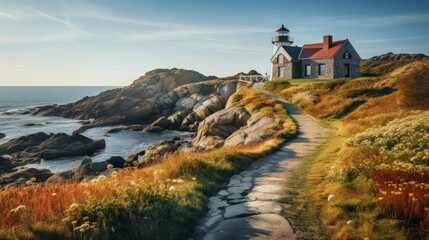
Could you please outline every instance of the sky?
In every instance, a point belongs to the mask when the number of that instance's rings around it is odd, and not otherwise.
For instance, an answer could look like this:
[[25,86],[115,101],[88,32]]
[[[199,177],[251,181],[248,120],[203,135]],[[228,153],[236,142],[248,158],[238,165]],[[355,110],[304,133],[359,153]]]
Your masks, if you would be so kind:
[[350,1],[308,0],[304,1],[276,0],[267,1],[237,0],[79,0],[0,0],[0,86],[85,86],[125,86],[148,71],[157,68],[181,68],[195,70],[205,75],[228,76],[254,69],[263,74],[270,72],[270,59],[273,49],[271,39],[281,24],[285,24],[294,40],[294,45],[322,42],[322,35],[333,35],[334,40],[349,39],[363,59],[388,52],[403,53],[423,53],[429,55],[429,4],[428,0]]

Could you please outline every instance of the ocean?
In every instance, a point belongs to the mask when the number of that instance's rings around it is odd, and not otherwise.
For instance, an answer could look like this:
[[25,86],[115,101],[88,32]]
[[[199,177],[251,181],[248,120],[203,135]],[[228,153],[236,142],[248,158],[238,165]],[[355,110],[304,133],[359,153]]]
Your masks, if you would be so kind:
[[[25,115],[21,114],[32,107],[54,104],[64,104],[74,102],[86,96],[94,96],[102,92],[116,87],[111,86],[95,87],[0,87],[0,133],[6,134],[6,138],[0,139],[0,145],[12,139],[41,131],[47,133],[65,133],[70,134],[82,125],[76,120],[57,117],[48,117]],[[123,131],[116,133],[108,134],[107,131],[112,128],[117,126],[107,126],[89,129],[81,134],[95,140],[105,139],[106,143],[106,148],[89,157],[94,161],[103,161],[112,156],[121,156],[125,158],[133,153],[146,149],[151,144],[164,140],[170,139],[176,136],[183,137],[189,137],[189,133],[176,131],[164,131],[161,133],[148,133],[141,131],[136,132],[130,131]],[[83,157],[72,157],[68,158],[56,159],[48,161],[44,160],[37,164],[29,164],[25,167],[45,168],[49,169],[53,172],[58,172],[71,169],[79,165]],[[25,127],[26,124],[36,124],[30,127]]]

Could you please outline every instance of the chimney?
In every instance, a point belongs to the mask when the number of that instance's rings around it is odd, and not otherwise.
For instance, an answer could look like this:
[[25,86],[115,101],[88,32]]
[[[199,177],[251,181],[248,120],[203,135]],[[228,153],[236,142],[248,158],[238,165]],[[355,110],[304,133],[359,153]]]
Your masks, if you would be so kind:
[[325,50],[329,49],[332,45],[332,36],[328,35],[325,35],[323,38],[323,49]]

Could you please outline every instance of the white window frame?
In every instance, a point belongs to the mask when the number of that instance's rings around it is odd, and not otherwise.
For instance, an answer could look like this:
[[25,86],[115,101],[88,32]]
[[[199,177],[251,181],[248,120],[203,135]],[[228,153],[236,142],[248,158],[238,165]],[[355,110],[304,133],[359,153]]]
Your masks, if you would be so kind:
[[311,70],[312,72],[311,66],[312,68],[311,64],[306,64],[305,67],[305,76],[311,76]]
[[[319,69],[318,70],[319,76],[321,76],[325,75],[326,71],[326,65],[324,63],[320,63],[318,66]],[[322,70],[323,68],[323,72]]]

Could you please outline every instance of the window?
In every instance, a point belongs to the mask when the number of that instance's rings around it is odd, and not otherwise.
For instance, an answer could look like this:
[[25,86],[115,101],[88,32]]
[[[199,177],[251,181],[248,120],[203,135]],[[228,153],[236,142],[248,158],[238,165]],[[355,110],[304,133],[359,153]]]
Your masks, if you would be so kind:
[[305,65],[305,76],[311,76],[311,65]]
[[351,59],[351,54],[347,51],[343,54],[343,58],[346,59]]
[[319,75],[325,75],[325,64],[319,64]]
[[280,64],[283,64],[284,62],[283,56],[284,55],[280,54],[278,56],[278,61],[276,61]]
[[284,77],[284,68],[283,67],[278,67],[277,76],[277,77],[282,78]]

